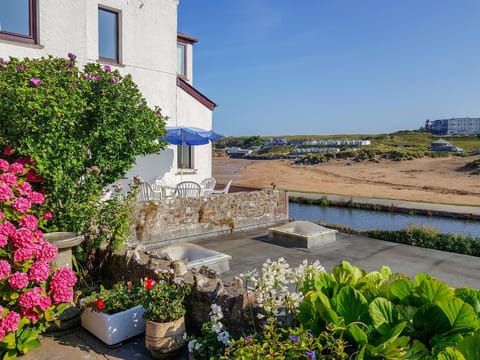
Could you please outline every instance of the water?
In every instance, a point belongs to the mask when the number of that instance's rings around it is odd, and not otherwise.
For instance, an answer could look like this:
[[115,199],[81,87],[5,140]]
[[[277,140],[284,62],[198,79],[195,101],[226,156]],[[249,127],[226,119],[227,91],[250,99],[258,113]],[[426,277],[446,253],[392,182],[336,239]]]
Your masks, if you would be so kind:
[[316,205],[289,203],[289,209],[290,217],[298,220],[321,221],[327,224],[340,224],[348,226],[352,228],[363,230],[375,229],[394,230],[404,229],[411,224],[432,226],[443,233],[452,233],[469,234],[475,237],[480,237],[480,223],[476,221],[461,220],[449,218],[433,217],[395,213],[336,207],[323,207]]

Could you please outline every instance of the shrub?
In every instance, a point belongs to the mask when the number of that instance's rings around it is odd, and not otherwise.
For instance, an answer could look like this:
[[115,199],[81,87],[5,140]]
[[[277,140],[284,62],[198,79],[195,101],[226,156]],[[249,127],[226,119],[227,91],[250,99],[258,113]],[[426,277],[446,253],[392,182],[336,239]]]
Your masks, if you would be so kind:
[[[81,232],[87,235],[86,246],[114,248],[125,240],[128,223],[128,206],[132,205],[131,201],[124,202],[117,200],[100,204],[99,199],[106,187],[118,180],[134,165],[136,156],[159,152],[165,144],[159,140],[164,133],[164,117],[157,111],[150,109],[130,75],[123,76],[117,71],[111,71],[110,67],[97,64],[87,64],[82,71],[76,67],[74,54],[68,54],[68,59],[50,57],[38,59],[15,59],[0,62],[0,116],[2,123],[0,130],[0,144],[11,146],[15,154],[34,158],[37,165],[38,174],[44,178],[43,183],[49,194],[45,204],[54,215],[49,224],[42,224],[43,230]],[[86,267],[85,260],[92,255],[91,247],[79,253],[80,266]],[[97,229],[100,233],[92,233],[91,229]]]
[[82,72],[75,65],[75,55],[70,54],[68,59],[50,57],[46,58],[20,60],[13,58],[0,64],[0,117],[2,124],[0,131],[0,143],[12,145],[18,154],[34,158],[38,166],[39,175],[45,178],[45,184],[50,194],[46,204],[56,213],[47,230],[84,231],[88,220],[95,212],[95,206],[103,190],[122,176],[134,165],[136,156],[159,152],[164,143],[158,141],[164,133],[164,118],[150,109],[130,75],[123,76],[106,66],[102,68],[99,64],[87,64]]
[[[72,300],[73,294],[72,288],[76,282],[75,274],[67,268],[51,269],[51,262],[58,256],[56,247],[44,241],[43,233],[38,227],[49,219],[51,214],[42,210],[45,194],[35,190],[42,189],[41,178],[36,175],[35,162],[32,158],[19,158],[11,162],[0,158],[0,327],[0,355],[5,359],[14,359],[18,353],[25,353],[41,344],[37,340],[38,335],[45,330],[48,322],[54,321]],[[12,149],[8,147],[4,153],[11,154]]]

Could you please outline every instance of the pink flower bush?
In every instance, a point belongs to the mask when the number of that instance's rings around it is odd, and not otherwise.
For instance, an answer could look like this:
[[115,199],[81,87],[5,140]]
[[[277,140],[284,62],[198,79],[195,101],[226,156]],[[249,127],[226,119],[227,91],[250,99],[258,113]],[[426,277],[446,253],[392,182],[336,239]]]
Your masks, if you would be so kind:
[[[34,169],[35,163],[33,159],[19,159],[11,162],[0,158],[0,250],[0,281],[2,292],[0,299],[0,354],[2,350],[2,339],[13,332],[15,341],[21,342],[21,336],[28,327],[37,334],[45,330],[46,321],[52,321],[55,314],[61,313],[66,305],[72,301],[73,295],[73,287],[76,282],[76,277],[73,271],[69,269],[52,269],[50,264],[57,256],[58,250],[55,246],[45,241],[41,229],[43,224],[54,216],[51,212],[43,212],[40,207],[45,203],[45,196],[35,189],[40,188],[40,183],[43,179]],[[3,154],[7,156],[15,156],[15,149],[10,146],[3,149]],[[34,79],[30,82],[35,86],[40,86],[40,80]]]

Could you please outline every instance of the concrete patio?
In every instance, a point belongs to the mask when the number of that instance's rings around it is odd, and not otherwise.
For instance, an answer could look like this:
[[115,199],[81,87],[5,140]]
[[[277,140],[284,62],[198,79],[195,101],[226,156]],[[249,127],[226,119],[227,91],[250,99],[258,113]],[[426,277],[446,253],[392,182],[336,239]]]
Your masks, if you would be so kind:
[[[342,233],[338,233],[336,242],[311,250],[286,247],[272,244],[268,240],[268,229],[264,228],[195,242],[207,248],[231,255],[230,270],[222,275],[228,281],[238,274],[255,268],[259,270],[267,257],[273,260],[283,257],[294,267],[306,259],[310,261],[319,260],[328,272],[343,260],[370,271],[378,269],[383,265],[391,266],[392,271],[404,273],[410,276],[424,272],[429,273],[454,287],[467,286],[480,289],[480,258],[392,243]],[[122,346],[108,347],[81,328],[77,328],[67,333],[42,337],[42,346],[22,357],[23,360],[78,360],[151,359],[145,348],[143,335],[126,342]]]

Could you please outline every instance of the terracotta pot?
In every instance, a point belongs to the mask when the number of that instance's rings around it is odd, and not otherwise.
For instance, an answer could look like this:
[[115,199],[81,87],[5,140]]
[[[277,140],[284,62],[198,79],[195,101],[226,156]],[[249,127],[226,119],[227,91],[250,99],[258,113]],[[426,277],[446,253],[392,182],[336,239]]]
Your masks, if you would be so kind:
[[185,347],[187,341],[184,337],[185,332],[185,318],[183,317],[170,322],[163,323],[147,320],[146,324],[145,345],[147,349],[155,359],[168,359],[171,355],[180,351]]

